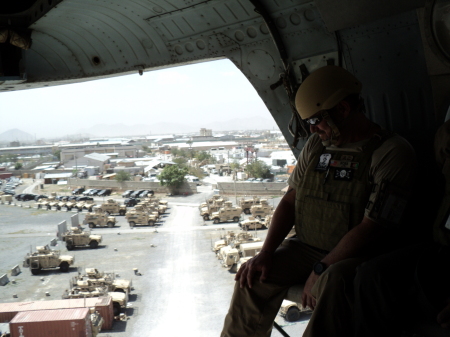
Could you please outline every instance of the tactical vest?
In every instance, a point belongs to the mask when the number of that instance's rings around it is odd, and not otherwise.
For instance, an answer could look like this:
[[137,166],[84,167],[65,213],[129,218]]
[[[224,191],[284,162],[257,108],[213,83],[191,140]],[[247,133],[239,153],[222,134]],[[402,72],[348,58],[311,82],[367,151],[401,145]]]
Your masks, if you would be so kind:
[[[386,131],[382,131],[374,136],[362,147],[361,152],[338,148],[326,148],[320,142],[312,151],[312,157],[296,191],[296,232],[299,239],[304,243],[323,250],[331,251],[346,233],[361,222],[373,187],[373,183],[369,173],[373,152],[388,138],[393,135]],[[330,157],[326,154],[332,155],[325,170],[317,170],[325,157]]]
[[435,241],[443,245],[450,245],[450,158],[447,158],[444,163],[442,171],[445,179],[445,194],[443,198],[442,203],[439,209],[438,213],[433,229],[433,236]]

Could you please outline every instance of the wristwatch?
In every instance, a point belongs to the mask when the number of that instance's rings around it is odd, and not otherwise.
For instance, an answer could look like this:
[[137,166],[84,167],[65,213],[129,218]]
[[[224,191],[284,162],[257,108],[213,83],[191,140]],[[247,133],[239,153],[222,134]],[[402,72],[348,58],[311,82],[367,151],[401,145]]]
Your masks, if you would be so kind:
[[319,262],[314,263],[313,268],[313,270],[316,275],[320,275],[326,270],[327,266],[327,265],[319,261]]

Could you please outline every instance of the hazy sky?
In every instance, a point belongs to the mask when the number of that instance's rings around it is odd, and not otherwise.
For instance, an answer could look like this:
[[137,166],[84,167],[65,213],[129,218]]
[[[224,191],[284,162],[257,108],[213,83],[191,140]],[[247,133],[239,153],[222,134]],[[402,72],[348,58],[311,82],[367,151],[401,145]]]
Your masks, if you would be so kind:
[[[227,59],[143,73],[143,77],[136,74],[76,84],[65,85],[54,87],[0,93],[0,107],[2,115],[0,126],[0,133],[16,128],[36,136],[38,138],[56,137],[77,133],[82,129],[91,127],[97,124],[115,124],[122,123],[126,125],[149,124],[160,122],[171,122],[184,123],[200,127],[206,123],[237,118],[256,116],[272,119],[272,117],[257,93],[241,72]],[[157,134],[157,129],[151,133]]]

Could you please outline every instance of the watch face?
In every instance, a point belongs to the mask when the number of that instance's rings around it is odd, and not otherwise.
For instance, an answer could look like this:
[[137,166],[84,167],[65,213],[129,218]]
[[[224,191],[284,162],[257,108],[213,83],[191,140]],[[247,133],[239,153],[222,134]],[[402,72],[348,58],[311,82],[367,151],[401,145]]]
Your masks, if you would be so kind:
[[324,264],[320,262],[318,262],[314,265],[314,269],[313,267],[315,273],[319,275],[322,274],[325,268],[324,269]]

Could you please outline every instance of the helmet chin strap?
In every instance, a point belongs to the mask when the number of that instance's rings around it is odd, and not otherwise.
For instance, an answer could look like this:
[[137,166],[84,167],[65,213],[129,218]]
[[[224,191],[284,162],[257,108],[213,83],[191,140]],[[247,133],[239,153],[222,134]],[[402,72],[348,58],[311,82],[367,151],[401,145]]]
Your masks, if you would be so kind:
[[321,112],[324,119],[330,127],[331,129],[331,135],[330,139],[321,142],[325,146],[337,145],[338,140],[340,136],[340,132],[338,128],[327,111]]

